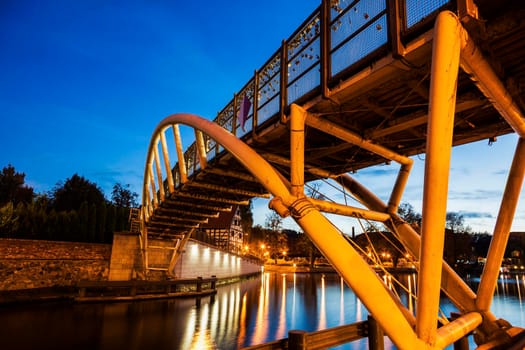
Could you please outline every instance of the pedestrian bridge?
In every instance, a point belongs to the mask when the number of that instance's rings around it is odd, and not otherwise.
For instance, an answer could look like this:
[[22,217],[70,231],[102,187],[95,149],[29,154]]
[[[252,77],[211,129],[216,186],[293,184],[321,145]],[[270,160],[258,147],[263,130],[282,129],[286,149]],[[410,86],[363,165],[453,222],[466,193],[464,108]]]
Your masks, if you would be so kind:
[[[330,1],[325,0],[255,73],[213,120],[190,114],[174,114],[161,121],[152,135],[145,166],[140,225],[143,258],[147,269],[159,269],[148,262],[150,239],[173,241],[171,266],[163,267],[171,272],[192,233],[209,219],[255,197],[271,198],[269,206],[283,217],[291,216],[355,292],[399,349],[442,349],[474,330],[479,349],[520,347],[523,329],[511,326],[489,310],[523,179],[525,163],[525,131],[523,95],[525,91],[525,9],[520,1],[504,0],[496,3],[488,0],[427,1],[393,0]],[[508,177],[479,289],[473,292],[442,259],[451,147],[484,139],[490,140],[507,133],[517,133],[519,139]],[[409,310],[376,274],[363,257],[343,236],[340,230],[327,218],[326,213],[355,217],[384,224],[419,262],[416,311]],[[415,229],[400,218],[397,212],[413,162],[410,156],[425,154],[425,171],[421,230]],[[399,163],[399,171],[387,203],[349,175],[367,167],[388,162]],[[326,200],[321,196],[307,197],[304,184],[319,179],[329,179],[361,202],[358,206]],[[460,316],[451,323],[438,317],[440,292],[445,293],[460,311]]]

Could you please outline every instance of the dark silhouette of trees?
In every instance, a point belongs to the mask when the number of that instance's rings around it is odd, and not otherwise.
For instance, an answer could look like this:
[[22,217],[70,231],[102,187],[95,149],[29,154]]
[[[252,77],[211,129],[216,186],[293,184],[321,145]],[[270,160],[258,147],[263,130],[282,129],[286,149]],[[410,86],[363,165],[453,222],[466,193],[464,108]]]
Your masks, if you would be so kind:
[[34,194],[33,189],[24,183],[25,174],[16,172],[13,166],[8,165],[0,172],[0,237],[55,240],[111,243],[114,231],[123,231],[128,229],[129,208],[137,205],[137,194],[129,190],[129,185],[123,186],[117,183],[113,188],[111,203],[106,199],[102,190],[94,183],[77,174],[75,174],[64,182],[60,182],[47,194]]
[[5,236],[9,236],[16,232],[18,228],[19,217],[18,217],[12,202],[8,202],[8,203],[1,207],[0,208],[0,234],[3,234]]
[[10,202],[15,206],[19,203],[31,203],[34,193],[32,188],[25,184],[25,174],[16,172],[15,168],[10,164],[5,166],[0,173],[0,207],[1,207]]
[[105,201],[104,195],[101,189],[96,185],[78,174],[74,174],[71,178],[69,178],[63,183],[58,183],[52,191],[52,198],[53,206],[57,211],[80,210],[81,205],[85,202],[89,204],[94,203],[97,205]]
[[283,252],[288,250],[287,243],[287,236],[282,231],[282,220],[281,216],[274,211],[271,211],[266,217],[265,225],[268,232],[265,239],[266,248],[269,253],[270,257],[276,260]]
[[401,203],[398,208],[398,215],[404,220],[408,223],[415,227],[421,227],[422,218],[421,214],[417,213],[414,209],[412,205],[408,203]]
[[133,192],[129,189],[130,185],[128,184],[123,187],[120,183],[116,183],[113,187],[112,194],[112,201],[115,206],[119,208],[134,208],[138,206],[137,202],[138,194]]
[[249,237],[251,236],[253,224],[253,213],[252,211],[253,207],[252,200],[250,200],[248,205],[243,205],[239,206],[241,221],[241,225],[245,234]]

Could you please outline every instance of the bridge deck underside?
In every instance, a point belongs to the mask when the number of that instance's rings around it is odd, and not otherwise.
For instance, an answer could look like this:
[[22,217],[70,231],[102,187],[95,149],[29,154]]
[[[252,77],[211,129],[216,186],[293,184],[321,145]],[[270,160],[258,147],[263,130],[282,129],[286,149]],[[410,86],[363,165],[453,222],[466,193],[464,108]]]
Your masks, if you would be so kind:
[[[410,156],[425,152],[432,44],[431,28],[406,44],[407,52],[403,59],[396,59],[387,53],[370,61],[359,71],[350,72],[331,87],[330,99],[322,98],[319,91],[303,98],[302,105],[311,112],[321,114],[323,118],[359,135],[369,141],[383,146],[403,155]],[[241,204],[253,197],[266,194],[265,190],[256,180],[233,156],[225,152],[208,163],[207,167],[195,173],[157,208],[147,224],[149,234],[156,236],[177,237],[197,227],[200,221],[236,204]],[[525,111],[525,104],[521,98],[525,91],[525,22],[525,10],[518,1],[508,1],[496,8],[490,1],[479,1],[479,11],[485,22],[472,25],[471,34],[517,104]],[[468,76],[460,70],[457,89],[457,96],[453,143],[457,145],[495,137],[512,132],[511,128]],[[315,180],[317,176],[307,171],[314,166],[335,175],[351,172],[388,161],[382,157],[312,127],[307,127],[305,145],[305,181]],[[274,165],[285,177],[289,178],[290,147],[289,126],[275,116],[244,137],[244,141]]]

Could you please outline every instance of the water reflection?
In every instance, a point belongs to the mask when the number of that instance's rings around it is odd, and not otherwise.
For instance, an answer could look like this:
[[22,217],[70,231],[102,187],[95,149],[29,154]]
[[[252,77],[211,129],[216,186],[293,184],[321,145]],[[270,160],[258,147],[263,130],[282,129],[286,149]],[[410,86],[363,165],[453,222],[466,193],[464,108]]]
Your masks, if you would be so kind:
[[[235,349],[286,337],[288,332],[293,329],[312,331],[365,320],[369,312],[337,274],[280,274],[264,273],[260,277],[232,285],[220,287],[215,298],[203,298],[198,305],[194,299],[183,299],[129,303],[80,305],[60,304],[34,305],[2,309],[0,313],[0,335],[4,349],[139,349],[143,348],[168,349]],[[491,310],[498,316],[506,319],[516,326],[525,326],[525,313],[522,302],[525,291],[525,275],[509,275],[498,280],[498,286]],[[385,283],[400,295],[401,301],[412,311],[415,306],[414,290],[418,280],[413,273],[397,276],[384,278]],[[366,339],[358,342],[342,346],[337,349],[366,349]],[[442,307],[445,316],[456,310],[447,300],[443,300]],[[468,278],[467,282],[476,290],[480,278]],[[387,341],[386,349],[395,349]]]

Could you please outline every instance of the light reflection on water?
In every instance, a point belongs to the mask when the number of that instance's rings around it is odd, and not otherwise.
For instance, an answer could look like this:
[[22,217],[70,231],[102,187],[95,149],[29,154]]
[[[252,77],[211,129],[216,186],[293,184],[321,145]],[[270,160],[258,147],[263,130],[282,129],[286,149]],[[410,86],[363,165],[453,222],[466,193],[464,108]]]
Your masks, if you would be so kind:
[[[336,274],[288,274],[266,273],[259,277],[235,284],[219,287],[218,293],[214,298],[204,297],[198,307],[194,299],[181,299],[108,304],[53,304],[12,307],[0,309],[0,337],[3,349],[141,349],[145,348],[166,349],[235,349],[287,337],[288,331],[295,329],[313,331],[367,319],[368,313],[364,306]],[[522,307],[525,294],[525,276],[506,276],[499,280],[492,307],[494,314],[509,321],[516,326],[525,326],[525,312]],[[414,273],[397,276],[408,291],[414,291],[417,281]],[[411,309],[415,308],[415,300],[404,290],[395,288],[403,303]],[[367,349],[367,339],[337,347],[337,349]],[[456,309],[444,299],[442,306],[445,316]],[[476,290],[480,278],[470,278],[466,281]],[[385,349],[395,349],[387,339]],[[386,277],[385,282],[390,285],[391,279]]]

